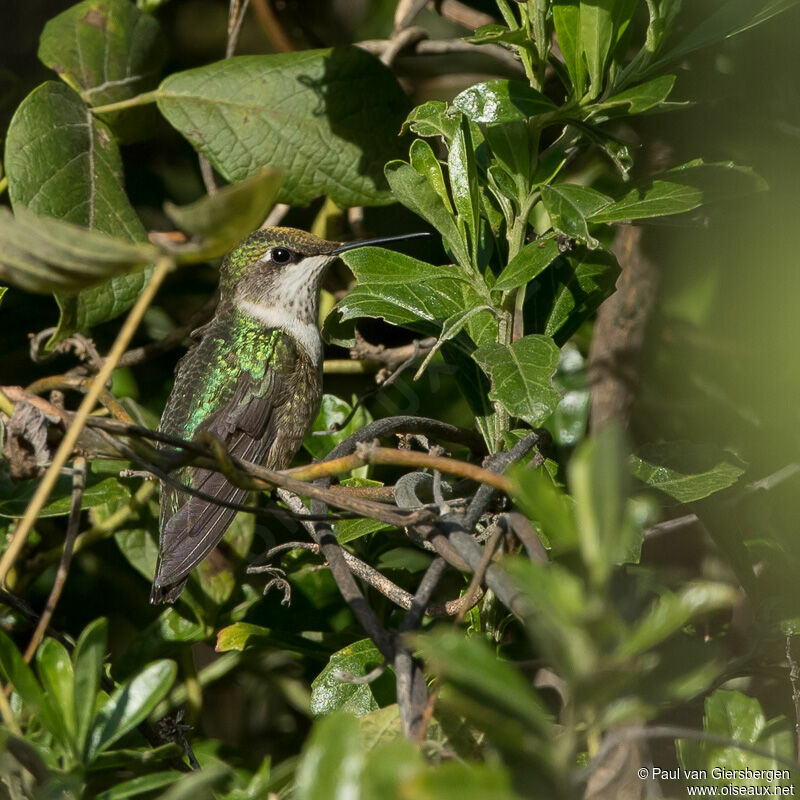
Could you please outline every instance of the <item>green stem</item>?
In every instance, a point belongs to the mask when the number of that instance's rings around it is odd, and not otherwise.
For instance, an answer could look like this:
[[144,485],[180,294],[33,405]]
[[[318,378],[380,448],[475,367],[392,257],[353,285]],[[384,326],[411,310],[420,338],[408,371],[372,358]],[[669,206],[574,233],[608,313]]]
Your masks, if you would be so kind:
[[2,195],[6,190],[8,186],[8,180],[7,176],[3,176],[0,180],[0,195]]
[[91,110],[95,115],[119,111],[148,104],[155,102],[160,95],[157,89],[153,91],[141,94],[128,99],[105,105],[93,107]]

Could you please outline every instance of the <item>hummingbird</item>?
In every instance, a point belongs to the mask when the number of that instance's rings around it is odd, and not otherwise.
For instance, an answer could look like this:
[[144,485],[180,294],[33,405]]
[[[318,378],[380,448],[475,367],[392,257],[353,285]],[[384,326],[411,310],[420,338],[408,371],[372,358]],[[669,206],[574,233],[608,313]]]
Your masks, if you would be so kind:
[[[160,421],[159,431],[188,440],[203,431],[219,436],[232,456],[277,470],[289,467],[318,411],[322,395],[322,341],[318,324],[319,295],[324,272],[342,253],[350,249],[427,235],[420,233],[374,238],[347,243],[328,241],[294,228],[266,227],[249,236],[223,259],[220,269],[220,298],[212,320],[192,334],[196,342],[178,363],[173,387]],[[159,525],[159,553],[150,599],[151,603],[172,603],[178,598],[191,572],[220,542],[237,511],[162,483]],[[242,504],[249,492],[230,483],[221,473],[188,466],[177,472],[181,484],[225,503]]]

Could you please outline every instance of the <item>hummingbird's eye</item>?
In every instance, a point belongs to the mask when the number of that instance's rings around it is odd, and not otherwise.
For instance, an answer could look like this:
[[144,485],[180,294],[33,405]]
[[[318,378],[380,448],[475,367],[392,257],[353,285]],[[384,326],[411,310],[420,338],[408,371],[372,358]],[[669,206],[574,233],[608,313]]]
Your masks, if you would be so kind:
[[279,265],[288,264],[292,259],[292,254],[290,250],[281,247],[277,247],[270,250],[270,258],[274,263]]

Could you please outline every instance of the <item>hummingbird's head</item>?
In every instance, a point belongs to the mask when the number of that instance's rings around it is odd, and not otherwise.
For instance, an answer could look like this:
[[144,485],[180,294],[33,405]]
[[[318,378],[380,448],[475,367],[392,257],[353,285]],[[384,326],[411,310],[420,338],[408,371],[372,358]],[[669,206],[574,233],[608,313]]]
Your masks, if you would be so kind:
[[282,227],[268,227],[255,232],[227,255],[221,266],[220,274],[222,295],[233,299],[236,305],[247,308],[252,313],[258,309],[271,309],[270,314],[278,313],[302,324],[316,324],[317,319],[320,285],[326,268],[336,260],[342,252],[358,247],[428,234],[407,234],[345,243],[325,240],[298,229]]

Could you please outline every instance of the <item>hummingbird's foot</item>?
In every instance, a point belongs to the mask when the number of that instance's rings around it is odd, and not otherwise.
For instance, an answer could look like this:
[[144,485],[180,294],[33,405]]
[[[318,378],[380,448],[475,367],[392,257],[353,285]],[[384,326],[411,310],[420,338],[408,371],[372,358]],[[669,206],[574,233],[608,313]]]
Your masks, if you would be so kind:
[[281,605],[289,606],[291,602],[291,587],[285,576],[285,571],[281,568],[269,565],[252,565],[245,570],[249,574],[258,574],[263,573],[272,577],[264,587],[262,595],[266,596],[270,589],[275,587],[283,591],[283,597],[281,601]]

